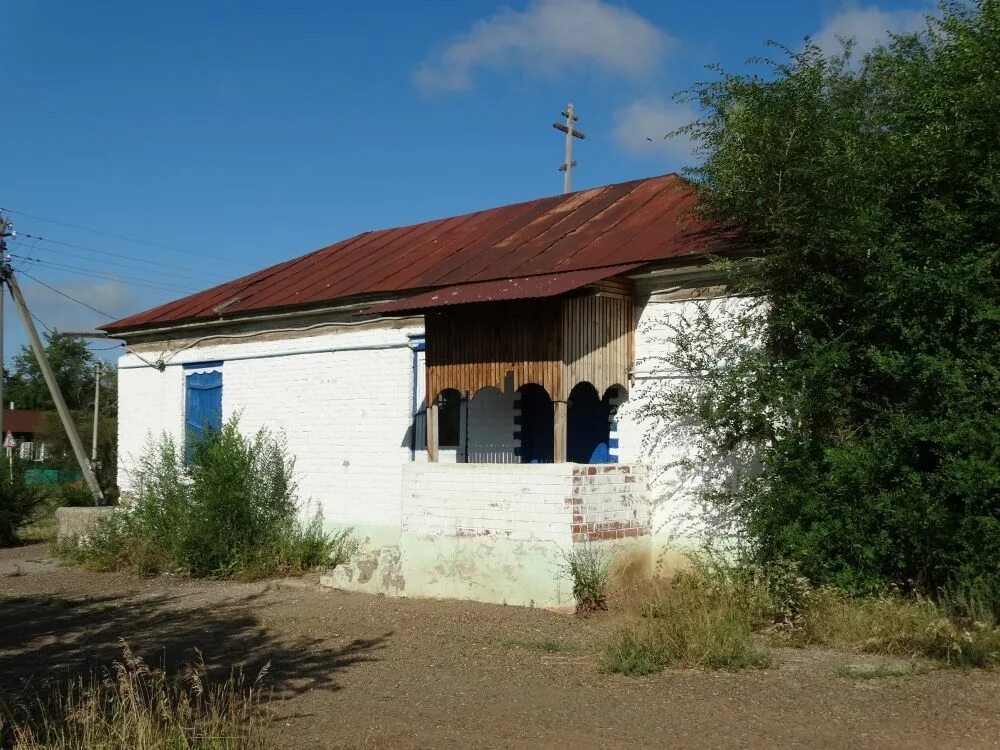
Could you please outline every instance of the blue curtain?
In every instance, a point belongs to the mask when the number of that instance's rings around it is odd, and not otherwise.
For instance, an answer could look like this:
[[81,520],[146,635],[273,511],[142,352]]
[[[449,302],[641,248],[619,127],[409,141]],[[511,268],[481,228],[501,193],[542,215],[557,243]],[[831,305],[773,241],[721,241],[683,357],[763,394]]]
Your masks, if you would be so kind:
[[222,371],[186,374],[185,435],[185,453],[190,461],[191,448],[208,433],[222,429]]

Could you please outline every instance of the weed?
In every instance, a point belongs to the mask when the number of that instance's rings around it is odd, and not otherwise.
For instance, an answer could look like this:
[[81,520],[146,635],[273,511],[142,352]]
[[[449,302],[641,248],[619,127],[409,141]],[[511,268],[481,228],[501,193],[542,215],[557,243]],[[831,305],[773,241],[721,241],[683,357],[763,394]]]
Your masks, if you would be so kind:
[[64,684],[52,684],[46,693],[23,696],[0,705],[0,746],[21,750],[175,750],[262,750],[267,746],[264,734],[267,722],[266,694],[263,688],[267,667],[249,684],[238,670],[220,685],[210,682],[200,655],[197,663],[171,678],[163,671],[151,668],[122,643],[123,658],[101,673]]
[[513,638],[504,641],[504,645],[508,647],[515,647],[533,651],[548,653],[572,653],[584,650],[580,645],[551,638],[533,639],[519,639]]
[[911,661],[912,662],[879,662],[871,664],[852,664],[839,666],[833,672],[838,676],[858,680],[866,680],[900,678],[921,674],[927,671],[927,667]]
[[600,661],[600,671],[607,673],[619,673],[635,676],[641,676],[661,671],[668,665],[668,658],[662,642],[651,631],[648,627],[636,627],[628,626],[619,629],[606,645]]
[[728,579],[709,576],[705,570],[693,569],[679,572],[668,582],[662,582],[649,596],[640,611],[644,621],[639,625],[630,625],[620,629],[606,646],[602,666],[605,671],[618,671],[630,674],[642,674],[668,667],[693,667],[734,670],[765,667],[770,664],[770,656],[757,645],[755,638],[755,607],[745,588],[735,585]]
[[598,545],[583,544],[573,546],[564,556],[563,573],[572,580],[572,590],[576,605],[577,612],[589,612],[607,610],[606,592],[610,573],[611,554],[605,547]]
[[991,621],[962,620],[950,617],[942,605],[924,597],[906,598],[888,595],[875,598],[855,599],[829,588],[817,590],[804,620],[800,637],[806,642],[867,652],[907,657],[922,656],[958,667],[988,667],[1000,664],[1000,629]]

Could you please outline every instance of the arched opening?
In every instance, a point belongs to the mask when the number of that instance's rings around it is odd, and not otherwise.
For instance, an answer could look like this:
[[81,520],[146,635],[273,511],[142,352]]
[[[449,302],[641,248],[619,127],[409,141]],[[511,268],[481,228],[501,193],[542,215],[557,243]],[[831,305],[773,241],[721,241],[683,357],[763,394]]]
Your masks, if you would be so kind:
[[607,389],[602,399],[602,403],[607,414],[609,434],[609,463],[619,463],[618,413],[620,408],[628,399],[628,391],[624,386],[616,384]]
[[516,463],[520,460],[514,435],[515,430],[513,405],[516,395],[512,392],[504,392],[494,387],[487,386],[478,390],[468,403],[467,440],[467,461],[474,463]]
[[530,382],[518,389],[515,404],[515,423],[516,427],[515,438],[519,440],[518,454],[522,463],[552,463],[554,444],[554,416],[552,400],[542,386]]
[[438,438],[440,447],[456,449],[461,445],[461,423],[462,395],[457,389],[445,389],[437,396],[438,414]]
[[567,460],[576,463],[592,464],[609,462],[609,424],[607,407],[592,384],[585,381],[577,384],[570,393],[567,405]]

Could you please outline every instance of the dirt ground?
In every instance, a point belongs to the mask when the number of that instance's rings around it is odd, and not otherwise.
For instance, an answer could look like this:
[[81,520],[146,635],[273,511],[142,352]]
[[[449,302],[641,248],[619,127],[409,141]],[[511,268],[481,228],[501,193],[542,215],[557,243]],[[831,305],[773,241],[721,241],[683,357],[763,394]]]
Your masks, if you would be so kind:
[[[583,619],[539,610],[452,601],[394,599],[328,590],[309,578],[249,584],[186,581],[165,577],[147,580],[121,575],[92,573],[51,561],[43,545],[0,550],[0,689],[15,690],[105,664],[119,654],[122,637],[147,661],[174,666],[193,660],[196,647],[225,674],[233,663],[256,669],[270,660],[276,696],[275,746],[291,748],[640,747],[710,748],[727,747],[848,747],[953,748],[1000,747],[1000,673],[938,669],[905,677],[860,680],[839,676],[837,668],[865,661],[857,655],[812,649],[780,649],[770,669],[740,673],[676,671],[638,678],[599,674],[595,645],[614,623],[611,614]],[[529,647],[542,638],[578,645],[577,651],[546,653]]]

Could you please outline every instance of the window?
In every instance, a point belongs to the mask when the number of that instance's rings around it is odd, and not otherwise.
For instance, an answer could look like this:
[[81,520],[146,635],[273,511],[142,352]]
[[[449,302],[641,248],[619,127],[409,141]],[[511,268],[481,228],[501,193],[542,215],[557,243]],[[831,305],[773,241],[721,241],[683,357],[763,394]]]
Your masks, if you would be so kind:
[[185,457],[190,462],[194,446],[222,428],[222,379],[221,362],[208,362],[185,365]]

